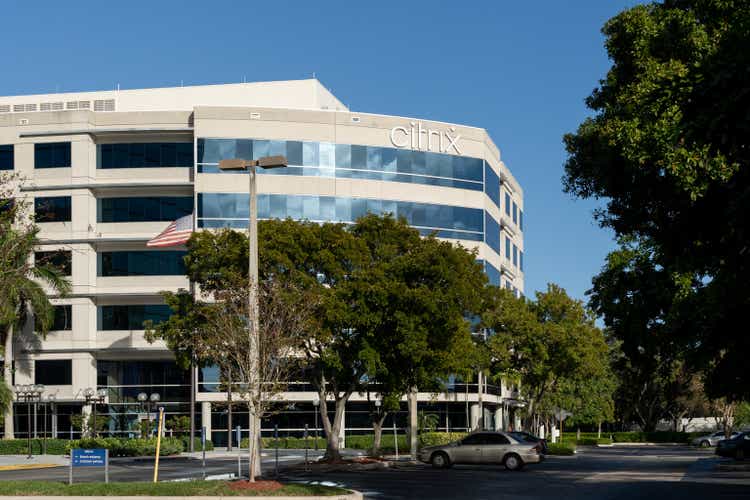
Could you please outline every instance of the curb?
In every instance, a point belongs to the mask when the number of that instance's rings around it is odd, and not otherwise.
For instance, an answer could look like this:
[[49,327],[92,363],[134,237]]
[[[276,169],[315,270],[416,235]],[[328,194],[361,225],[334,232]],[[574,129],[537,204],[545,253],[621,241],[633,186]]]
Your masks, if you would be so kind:
[[[349,494],[329,496],[261,496],[245,497],[260,500],[363,500],[363,493],[352,490]],[[107,496],[107,500],[163,500],[168,497],[170,500],[193,500],[197,498],[201,500],[226,500],[227,497],[219,496],[173,496],[167,497],[161,496]],[[26,496],[0,496],[0,500],[29,500],[33,498],[35,500],[60,500],[64,498],[68,500],[91,500],[98,497],[92,496],[36,496],[32,497]]]

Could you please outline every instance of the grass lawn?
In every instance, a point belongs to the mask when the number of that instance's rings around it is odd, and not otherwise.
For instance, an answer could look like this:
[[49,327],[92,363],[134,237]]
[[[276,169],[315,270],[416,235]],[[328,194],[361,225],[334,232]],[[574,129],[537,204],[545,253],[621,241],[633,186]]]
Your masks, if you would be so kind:
[[327,496],[348,493],[345,489],[318,485],[288,484],[274,491],[268,491],[236,490],[229,487],[230,483],[222,481],[161,482],[157,483],[143,482],[97,483],[85,483],[69,485],[57,482],[35,481],[0,481],[0,495],[19,496],[34,496],[45,495],[68,496],[74,495],[89,496],[131,496],[135,495],[168,496],[300,496],[323,495]]

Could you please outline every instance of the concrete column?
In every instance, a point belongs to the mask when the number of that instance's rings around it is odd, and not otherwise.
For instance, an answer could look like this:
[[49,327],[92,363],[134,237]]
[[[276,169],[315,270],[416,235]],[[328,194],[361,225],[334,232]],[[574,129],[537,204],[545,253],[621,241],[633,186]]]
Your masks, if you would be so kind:
[[58,437],[58,429],[57,408],[57,404],[51,404],[51,437],[54,439]]
[[480,412],[480,408],[479,404],[475,403],[470,405],[470,430],[474,430],[478,429],[479,425],[479,420],[481,417]]
[[409,412],[409,433],[410,453],[415,461],[416,460],[418,447],[418,421],[417,398],[417,389],[415,388],[407,395]]
[[503,425],[504,421],[503,420],[504,418],[502,406],[498,406],[495,410],[494,417],[494,430],[498,431],[503,430]]
[[557,430],[555,425],[553,424],[551,427],[551,441],[552,443],[556,443],[557,441],[556,430]]
[[514,430],[518,430],[518,431],[522,430],[522,422],[520,416],[516,415],[515,414],[514,421],[514,427],[513,425]]
[[209,440],[211,439],[211,434],[212,430],[211,423],[211,402],[202,402],[201,405],[202,426],[206,427],[206,439]]
[[545,432],[546,430],[544,424],[542,424],[541,426],[540,424],[539,430],[538,437],[542,439],[545,439]]

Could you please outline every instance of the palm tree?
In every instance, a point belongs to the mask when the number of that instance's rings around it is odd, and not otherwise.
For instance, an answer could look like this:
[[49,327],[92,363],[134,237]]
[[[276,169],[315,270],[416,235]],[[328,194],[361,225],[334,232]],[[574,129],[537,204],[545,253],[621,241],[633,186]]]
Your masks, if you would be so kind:
[[[45,263],[33,263],[31,257],[36,246],[40,244],[38,236],[39,228],[32,223],[26,221],[22,214],[22,205],[14,202],[0,196],[0,339],[4,348],[4,369],[1,383],[7,387],[12,379],[13,349],[14,330],[21,328],[31,318],[35,318],[35,332],[44,336],[54,322],[54,309],[48,298],[47,292],[64,296],[70,289],[70,283],[64,278],[60,269]],[[3,405],[3,399],[7,399],[8,390],[0,390],[0,409],[4,409],[4,439],[14,438],[12,403]]]

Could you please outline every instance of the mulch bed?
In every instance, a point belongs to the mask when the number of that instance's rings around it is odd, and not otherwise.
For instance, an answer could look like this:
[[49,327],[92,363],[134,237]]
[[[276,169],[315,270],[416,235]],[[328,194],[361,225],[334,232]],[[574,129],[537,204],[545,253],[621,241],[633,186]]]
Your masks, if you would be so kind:
[[275,491],[283,488],[283,485],[277,481],[269,480],[256,480],[254,483],[246,480],[239,480],[241,481],[236,481],[229,484],[229,488],[236,491],[243,491],[247,490],[260,491]]

